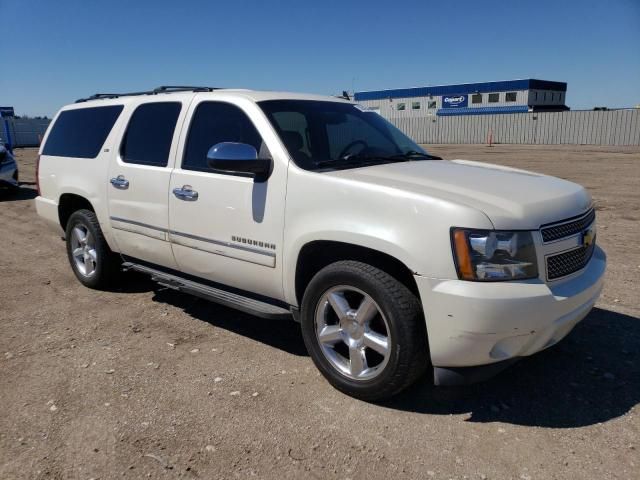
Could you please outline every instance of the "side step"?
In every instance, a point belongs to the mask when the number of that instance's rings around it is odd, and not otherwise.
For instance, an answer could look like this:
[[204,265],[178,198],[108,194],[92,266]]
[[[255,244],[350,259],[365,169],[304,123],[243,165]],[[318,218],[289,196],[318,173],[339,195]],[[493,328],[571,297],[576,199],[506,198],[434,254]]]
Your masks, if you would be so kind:
[[166,287],[194,295],[204,299],[266,319],[288,320],[292,320],[292,312],[282,307],[234,293],[189,280],[142,265],[130,262],[126,262],[122,265],[124,270],[133,270],[150,275],[152,280]]

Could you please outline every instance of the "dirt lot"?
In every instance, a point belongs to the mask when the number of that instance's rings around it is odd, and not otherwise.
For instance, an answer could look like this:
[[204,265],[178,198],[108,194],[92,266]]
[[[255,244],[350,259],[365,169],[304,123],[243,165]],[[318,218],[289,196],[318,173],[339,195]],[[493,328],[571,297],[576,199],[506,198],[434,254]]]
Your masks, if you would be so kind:
[[127,275],[119,291],[99,292],[80,287],[67,264],[63,241],[37,218],[34,208],[34,150],[17,151],[24,183],[18,197],[0,200],[0,478],[263,478],[374,479],[381,478],[494,479],[639,478],[640,466],[640,267],[640,149],[579,147],[467,146],[431,146],[431,152],[449,158],[480,159],[560,176],[587,185],[597,202],[599,218],[598,240],[610,257],[605,291],[597,307],[562,344],[524,361],[487,383],[467,388],[434,390],[426,380],[387,405],[366,404],[340,394],[319,376],[305,352],[298,326],[291,322],[272,323],[160,288],[141,276]]

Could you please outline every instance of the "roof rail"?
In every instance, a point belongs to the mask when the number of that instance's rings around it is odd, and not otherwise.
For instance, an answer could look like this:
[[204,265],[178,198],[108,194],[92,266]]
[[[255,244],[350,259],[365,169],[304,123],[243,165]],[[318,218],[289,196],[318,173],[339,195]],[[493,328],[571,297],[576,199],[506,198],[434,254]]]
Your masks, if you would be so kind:
[[192,86],[161,86],[154,89],[153,91],[156,93],[170,92],[177,91],[212,91],[221,88],[219,87]]
[[186,91],[201,92],[210,92],[220,88],[220,87],[187,86],[161,86],[152,90],[146,91],[122,93],[97,93],[86,98],[77,99],[75,103],[80,103],[92,100],[103,99],[110,99],[127,96],[155,95],[163,93],[186,92]]

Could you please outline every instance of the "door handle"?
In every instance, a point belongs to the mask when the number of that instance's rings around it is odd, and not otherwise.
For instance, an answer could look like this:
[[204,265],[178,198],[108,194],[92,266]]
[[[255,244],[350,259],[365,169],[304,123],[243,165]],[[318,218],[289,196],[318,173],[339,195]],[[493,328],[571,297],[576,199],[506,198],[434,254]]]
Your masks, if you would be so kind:
[[198,198],[198,192],[192,189],[191,185],[185,185],[182,187],[173,189],[173,194],[179,199],[187,201],[196,201]]
[[115,188],[122,189],[128,189],[129,185],[129,181],[125,179],[124,175],[118,175],[117,177],[113,178],[111,178],[110,182]]

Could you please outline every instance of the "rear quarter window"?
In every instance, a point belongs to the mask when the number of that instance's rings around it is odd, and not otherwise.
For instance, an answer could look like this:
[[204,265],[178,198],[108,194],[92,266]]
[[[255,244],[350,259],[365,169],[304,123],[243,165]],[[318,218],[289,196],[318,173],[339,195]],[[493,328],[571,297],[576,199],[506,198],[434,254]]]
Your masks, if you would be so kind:
[[88,158],[93,158],[97,156],[112,128],[123,109],[123,105],[114,105],[110,106],[97,107],[69,110],[61,112],[51,130],[43,150],[43,155],[67,157]]

